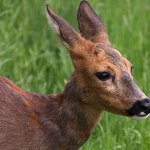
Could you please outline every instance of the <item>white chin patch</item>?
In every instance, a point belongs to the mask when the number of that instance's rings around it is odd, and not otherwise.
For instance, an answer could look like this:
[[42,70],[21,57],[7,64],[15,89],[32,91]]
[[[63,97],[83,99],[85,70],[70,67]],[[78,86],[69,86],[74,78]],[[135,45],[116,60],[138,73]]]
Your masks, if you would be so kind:
[[142,112],[138,115],[134,115],[131,117],[129,117],[135,120],[142,120],[147,118],[150,114],[147,114],[147,115],[143,112]]

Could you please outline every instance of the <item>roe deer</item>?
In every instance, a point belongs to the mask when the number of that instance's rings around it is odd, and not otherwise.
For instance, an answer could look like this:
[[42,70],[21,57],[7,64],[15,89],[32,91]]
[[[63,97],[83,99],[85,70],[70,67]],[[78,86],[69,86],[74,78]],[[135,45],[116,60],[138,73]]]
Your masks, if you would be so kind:
[[40,95],[24,91],[16,86],[9,80],[3,77],[0,78],[0,149],[6,150],[11,149],[25,150],[29,149],[42,150],[78,150],[88,140],[96,124],[100,121],[104,111],[107,111],[116,114],[130,117],[137,120],[141,120],[147,118],[150,112],[150,101],[134,82],[131,74],[132,64],[127,60],[116,50],[111,47],[105,27],[104,23],[93,10],[87,1],[81,1],[78,11],[78,22],[81,35],[74,30],[67,22],[58,16],[50,9],[49,5],[46,6],[47,13],[51,24],[62,41],[64,45],[68,50],[75,70],[72,76],[66,85],[64,91],[57,95]]

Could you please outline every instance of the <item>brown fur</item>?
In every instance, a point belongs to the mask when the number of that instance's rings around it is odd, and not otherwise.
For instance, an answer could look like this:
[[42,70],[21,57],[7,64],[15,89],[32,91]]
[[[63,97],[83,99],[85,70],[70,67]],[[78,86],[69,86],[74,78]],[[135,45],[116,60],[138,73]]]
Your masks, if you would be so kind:
[[[48,5],[46,7],[50,21],[56,32],[64,44],[68,49],[75,71],[65,87],[64,91],[57,95],[41,95],[28,92],[22,90],[15,85],[9,80],[3,77],[0,78],[0,149],[18,149],[62,150],[77,150],[88,140],[92,133],[96,124],[100,121],[104,111],[109,111],[109,112],[130,117],[127,110],[130,110],[130,114],[134,113],[135,109],[137,115],[137,110],[133,107],[136,101],[143,101],[146,97],[134,82],[131,73],[131,63],[127,60],[116,50],[112,48],[109,42],[107,33],[103,21],[99,18],[86,1],[82,1],[79,8],[78,15],[78,19],[81,35],[74,30],[68,23],[53,12]],[[107,72],[112,76],[106,80],[101,80],[96,77],[96,72]],[[145,111],[148,114],[142,106],[141,112]],[[148,103],[150,101],[146,99]]]

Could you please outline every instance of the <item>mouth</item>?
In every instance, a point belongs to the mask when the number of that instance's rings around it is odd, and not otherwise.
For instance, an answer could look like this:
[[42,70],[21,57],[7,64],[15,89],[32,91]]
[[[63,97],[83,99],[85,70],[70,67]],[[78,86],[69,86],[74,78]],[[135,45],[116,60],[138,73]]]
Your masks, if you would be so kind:
[[150,114],[147,114],[143,112],[140,112],[138,115],[136,114],[132,116],[129,117],[133,119],[136,120],[142,120],[147,118]]

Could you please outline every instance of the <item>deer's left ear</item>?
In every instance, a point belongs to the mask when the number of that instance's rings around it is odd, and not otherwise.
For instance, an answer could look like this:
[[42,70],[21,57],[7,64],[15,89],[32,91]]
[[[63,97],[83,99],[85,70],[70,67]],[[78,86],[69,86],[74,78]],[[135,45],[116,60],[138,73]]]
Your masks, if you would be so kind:
[[78,16],[77,14],[78,19],[78,23],[79,27],[81,33],[84,38],[89,40],[95,43],[96,43],[100,42],[105,44],[109,46],[111,46],[111,45],[109,41],[107,33],[104,22],[101,19],[94,11],[91,7],[87,1],[83,0],[80,4],[78,11]]

